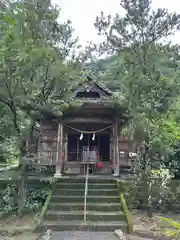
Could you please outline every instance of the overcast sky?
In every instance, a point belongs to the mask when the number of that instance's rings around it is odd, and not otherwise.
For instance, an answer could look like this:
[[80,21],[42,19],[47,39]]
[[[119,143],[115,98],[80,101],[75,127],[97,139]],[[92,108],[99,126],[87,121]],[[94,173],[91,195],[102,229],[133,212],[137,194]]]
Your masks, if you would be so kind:
[[[99,42],[99,37],[97,36],[96,31],[93,25],[96,16],[100,14],[101,10],[102,11],[106,14],[111,14],[115,15],[116,12],[121,13],[122,11],[120,7],[119,6],[119,0],[52,0],[52,2],[58,5],[62,8],[61,15],[61,21],[66,21],[64,20],[70,19],[72,22],[73,26],[75,30],[75,36],[79,36],[81,44],[85,45],[87,41]],[[180,0],[153,0],[153,8],[157,8],[159,7],[164,8],[168,8],[170,12],[175,11],[180,12]],[[173,42],[176,43],[180,41],[180,33],[177,33],[173,38]]]

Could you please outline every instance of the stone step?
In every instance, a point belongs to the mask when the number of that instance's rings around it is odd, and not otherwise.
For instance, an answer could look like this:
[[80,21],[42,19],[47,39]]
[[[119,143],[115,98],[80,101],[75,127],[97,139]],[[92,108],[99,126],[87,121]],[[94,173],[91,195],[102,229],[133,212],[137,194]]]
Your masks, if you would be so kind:
[[54,192],[55,190],[64,189],[84,189],[85,187],[85,183],[58,183],[60,184],[55,184],[55,186],[53,188]]
[[109,189],[112,190],[113,189],[117,189],[117,185],[114,183],[97,183],[99,184],[93,183],[89,183],[88,186],[88,190],[95,189],[101,190],[105,189]]
[[[54,189],[53,193],[54,195],[65,196],[63,195],[69,196],[73,195],[84,196],[84,194],[85,190],[83,189]],[[88,191],[88,195],[94,195],[107,196],[105,195],[110,196],[116,196],[118,194],[117,189],[89,189]]]
[[[60,203],[53,203],[51,202],[48,208],[49,210],[60,211],[83,211],[84,209],[84,202],[82,203],[74,203],[70,202]],[[90,211],[97,211],[102,212],[100,211],[108,212],[121,211],[121,207],[120,203],[114,203],[110,204],[102,203],[87,203],[87,210]]]
[[103,184],[115,184],[115,182],[116,184],[115,179],[109,178],[89,178],[88,181],[88,183],[92,183]]
[[[56,183],[53,189],[53,190],[66,189],[84,189],[85,187],[85,183],[64,183],[60,182],[62,183]],[[88,186],[89,191],[91,189],[117,189],[117,188],[116,184],[112,183],[89,183]]]
[[97,202],[109,204],[110,203],[120,203],[120,200],[118,195],[112,196],[114,195],[110,196],[105,195],[107,196],[93,195],[88,195],[87,198],[87,202],[90,203]]
[[71,196],[73,195],[69,196],[65,196],[53,195],[51,199],[51,202],[54,203],[61,203],[68,202],[77,203],[81,202],[79,203],[84,203],[84,196],[75,196],[77,195]]
[[[91,195],[87,196],[87,200],[88,204],[89,202],[93,202],[110,203],[119,203],[120,201],[119,197],[117,196],[105,196],[93,195],[89,196]],[[67,202],[65,201],[74,202],[82,202],[83,204],[84,200],[84,196],[65,196],[53,195],[51,201],[51,202],[55,203],[56,202]]]
[[79,196],[84,196],[84,194],[85,190],[83,189],[56,189],[53,191],[53,195],[66,196],[78,195]]
[[[83,221],[84,217],[84,211],[50,211],[50,210],[46,212],[45,217],[44,219],[50,221],[66,221],[70,220],[74,221],[76,220]],[[125,221],[125,217],[123,212],[98,212],[88,211],[86,217],[87,215],[87,221]]]
[[57,180],[55,184],[60,184],[64,183],[62,184],[66,183],[64,184],[69,183],[81,183],[85,184],[85,180],[86,182],[85,178],[81,177],[81,178],[76,177],[78,178],[67,177],[63,177],[65,178],[57,179]]
[[127,227],[125,223],[120,221],[116,222],[115,221],[109,222],[87,221],[85,225],[83,222],[84,221],[44,221],[38,228],[37,226],[36,232],[43,232],[47,230],[47,229],[51,229],[53,231],[98,231],[107,232],[114,231],[117,229],[121,229],[125,231],[127,231]]
[[88,189],[88,195],[91,195],[89,196],[93,195],[108,196],[118,196],[118,192],[117,189]]
[[[86,179],[85,177],[73,177],[75,178],[69,177],[64,177],[60,179],[57,179],[56,184],[67,183],[85,183]],[[97,179],[97,177],[93,177],[89,176],[88,182],[91,183],[115,183],[115,179],[111,178],[98,177]]]

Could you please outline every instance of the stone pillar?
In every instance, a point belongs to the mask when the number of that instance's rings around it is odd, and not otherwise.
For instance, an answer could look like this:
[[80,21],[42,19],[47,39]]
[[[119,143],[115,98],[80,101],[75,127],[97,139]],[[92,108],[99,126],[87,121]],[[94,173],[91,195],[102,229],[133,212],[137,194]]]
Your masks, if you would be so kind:
[[57,143],[56,161],[56,174],[55,172],[54,177],[56,177],[57,178],[62,176],[61,169],[62,171],[63,156],[62,157],[63,149],[63,125],[60,123],[58,123],[58,128]]

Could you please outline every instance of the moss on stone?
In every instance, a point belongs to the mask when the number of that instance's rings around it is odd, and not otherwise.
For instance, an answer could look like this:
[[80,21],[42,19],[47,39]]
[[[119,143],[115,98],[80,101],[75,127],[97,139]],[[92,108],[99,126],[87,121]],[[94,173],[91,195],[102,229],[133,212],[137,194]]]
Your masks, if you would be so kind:
[[127,206],[126,201],[124,195],[125,189],[125,185],[124,187],[123,181],[117,180],[117,186],[119,194],[120,200],[124,214],[125,214],[126,222],[127,220],[128,233],[132,233],[133,231],[133,225],[132,216]]
[[42,208],[40,215],[36,222],[36,227],[42,223],[43,219],[49,205],[52,195],[52,190],[50,189],[46,200],[43,207]]

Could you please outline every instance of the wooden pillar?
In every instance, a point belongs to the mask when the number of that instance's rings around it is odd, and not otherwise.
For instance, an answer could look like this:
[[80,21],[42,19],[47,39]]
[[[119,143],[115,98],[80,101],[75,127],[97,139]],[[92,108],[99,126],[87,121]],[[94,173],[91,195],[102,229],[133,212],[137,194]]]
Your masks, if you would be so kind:
[[119,170],[120,166],[120,159],[119,144],[119,126],[117,122],[116,127],[116,161],[117,171],[117,175],[119,175],[119,172],[120,168]]
[[60,123],[58,123],[58,128],[57,143],[56,161],[56,172],[54,176],[54,177],[58,177],[57,178],[62,176],[61,169],[62,171],[62,166],[63,158],[62,154],[63,150],[63,125]]
[[119,160],[120,162],[119,153],[119,136],[118,127],[118,123],[115,123],[114,126],[114,145],[113,143],[114,147],[114,155],[113,153],[114,157],[114,176],[119,176],[119,167],[120,165]]
[[112,129],[112,160],[113,168],[113,172],[115,172],[116,162],[116,149],[115,134],[115,124],[113,124]]
[[67,160],[68,156],[68,135],[66,130],[64,140],[64,160],[65,164],[67,164],[68,158]]
[[109,155],[109,159],[111,162],[112,164],[112,157],[113,159],[112,155],[113,157],[112,152],[112,137],[110,137],[110,144]]
[[76,160],[78,163],[80,159],[80,155],[79,142],[79,135],[77,138],[77,149]]

